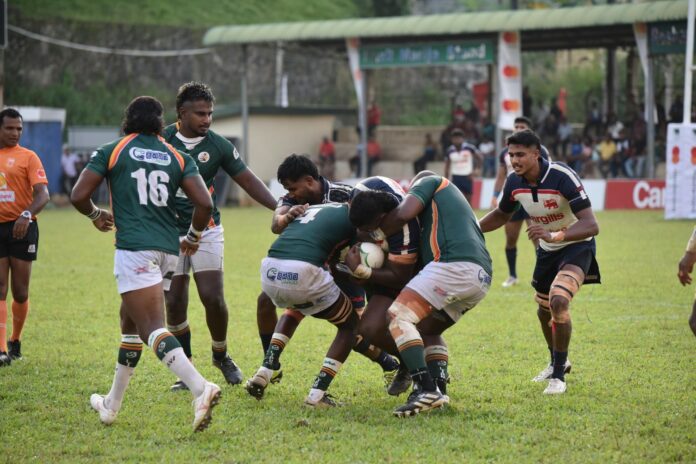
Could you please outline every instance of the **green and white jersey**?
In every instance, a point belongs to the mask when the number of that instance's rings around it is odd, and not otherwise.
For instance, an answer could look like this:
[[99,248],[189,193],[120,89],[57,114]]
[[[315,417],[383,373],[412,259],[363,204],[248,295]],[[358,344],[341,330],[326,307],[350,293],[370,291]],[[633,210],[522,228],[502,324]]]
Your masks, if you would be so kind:
[[196,165],[190,157],[179,153],[161,137],[154,135],[131,134],[98,148],[93,154],[86,168],[106,178],[110,192],[112,207],[116,229],[116,248],[133,251],[148,250],[158,250],[177,255],[179,251],[179,245],[175,196],[183,178],[199,174]]
[[331,203],[311,205],[305,213],[289,224],[271,246],[268,253],[269,257],[307,262],[319,267],[323,267],[333,255],[355,237],[355,229],[349,221],[349,210],[347,204]]
[[420,216],[420,223],[422,227],[421,240],[421,260],[424,265],[432,261],[439,262],[472,262],[481,266],[488,274],[492,276],[492,262],[485,245],[485,239],[472,209],[460,190],[446,179],[440,176],[429,176],[420,179],[412,186],[408,194],[417,198],[425,207]]
[[[184,140],[179,133],[177,124],[173,124],[166,127],[163,135],[165,140],[172,145],[181,153],[188,154],[195,162],[203,179],[211,194],[215,205],[216,196],[213,184],[215,176],[221,167],[231,177],[238,175],[247,168],[235,146],[225,138],[210,130],[205,136],[200,139]],[[176,206],[179,217],[178,222],[180,236],[186,234],[191,222],[193,211],[193,205],[181,189],[176,196]],[[209,226],[220,225],[220,213],[215,206],[213,212]]]

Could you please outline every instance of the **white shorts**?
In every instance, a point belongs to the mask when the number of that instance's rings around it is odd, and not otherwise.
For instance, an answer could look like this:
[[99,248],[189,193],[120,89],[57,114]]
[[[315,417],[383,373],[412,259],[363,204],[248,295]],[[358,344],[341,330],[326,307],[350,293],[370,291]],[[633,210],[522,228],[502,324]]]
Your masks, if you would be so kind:
[[[223,227],[220,225],[203,231],[197,252],[192,256],[179,255],[174,274],[175,276],[184,275],[188,275],[192,270],[193,274],[204,271],[223,271],[224,243]],[[183,235],[180,240],[184,239]]]
[[148,287],[162,283],[165,291],[167,291],[171,282],[171,278],[178,256],[161,251],[154,250],[134,251],[117,249],[115,253],[114,262],[114,274],[117,281],[117,285],[119,294]]
[[313,315],[325,310],[337,301],[341,292],[330,273],[324,269],[305,262],[293,260],[287,260],[265,257],[261,265],[261,282],[263,291],[268,295],[277,307],[294,309],[305,315]]
[[436,262],[429,262],[406,286],[419,294],[429,302],[435,309],[445,311],[452,320],[457,322],[463,314],[478,304],[486,295],[491,285],[491,277],[480,265],[469,262],[454,262],[450,263]]

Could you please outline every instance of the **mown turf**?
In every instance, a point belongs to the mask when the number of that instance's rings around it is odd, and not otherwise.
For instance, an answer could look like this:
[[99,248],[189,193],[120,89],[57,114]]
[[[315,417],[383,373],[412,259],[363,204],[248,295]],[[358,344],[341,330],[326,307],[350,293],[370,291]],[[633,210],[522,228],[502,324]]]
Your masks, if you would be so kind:
[[[203,434],[190,434],[191,411],[189,394],[168,392],[174,378],[146,349],[115,425],[104,428],[89,406],[89,394],[110,388],[119,339],[118,316],[119,301],[112,275],[112,235],[98,233],[86,219],[67,209],[42,213],[40,259],[35,265],[31,291],[32,308],[24,336],[24,360],[0,371],[0,462],[320,462],[659,462],[696,462],[696,340],[687,325],[694,289],[681,289],[676,278],[676,265],[693,225],[688,222],[665,222],[657,212],[600,212],[598,253],[604,285],[584,287],[573,305],[572,373],[568,377],[569,392],[561,397],[543,397],[543,386],[529,381],[547,362],[547,352],[539,330],[530,287],[524,284],[505,291],[499,285],[506,278],[501,230],[488,236],[488,246],[494,258],[494,285],[487,299],[445,335],[450,345],[452,383],[449,390],[452,404],[448,409],[412,419],[395,419],[389,413],[405,399],[385,395],[379,369],[356,355],[349,358],[331,387],[332,393],[348,404],[339,410],[305,410],[302,403],[334,334],[327,322],[305,319],[283,356],[284,382],[270,388],[262,401],[253,400],[241,387],[224,387],[223,403],[215,410],[213,426]],[[231,209],[222,211],[226,233],[226,294],[231,316],[229,335],[232,355],[249,377],[263,358],[255,324],[255,301],[259,290],[258,265],[272,239],[269,213],[260,209]],[[203,311],[193,288],[190,315],[196,364],[206,377],[221,383],[221,374],[211,366]],[[521,240],[519,266],[522,281],[529,281],[533,262],[532,246]]]

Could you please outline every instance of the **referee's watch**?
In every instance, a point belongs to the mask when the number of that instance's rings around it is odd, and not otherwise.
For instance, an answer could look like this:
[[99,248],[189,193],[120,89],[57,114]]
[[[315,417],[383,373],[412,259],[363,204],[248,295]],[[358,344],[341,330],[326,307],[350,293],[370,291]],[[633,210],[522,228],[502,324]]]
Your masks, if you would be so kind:
[[28,210],[24,210],[19,216],[28,219],[31,223],[32,217],[32,213]]

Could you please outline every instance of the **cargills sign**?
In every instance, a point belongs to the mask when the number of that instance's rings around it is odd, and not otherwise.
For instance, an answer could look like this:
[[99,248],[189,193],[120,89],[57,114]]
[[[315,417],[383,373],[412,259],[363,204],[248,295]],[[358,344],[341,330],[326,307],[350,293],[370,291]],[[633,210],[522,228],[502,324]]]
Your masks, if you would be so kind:
[[494,63],[494,46],[492,41],[484,40],[477,41],[461,41],[450,43],[432,43],[388,45],[361,45],[360,50],[360,67],[364,69],[378,68],[426,66],[443,65],[461,63]]

